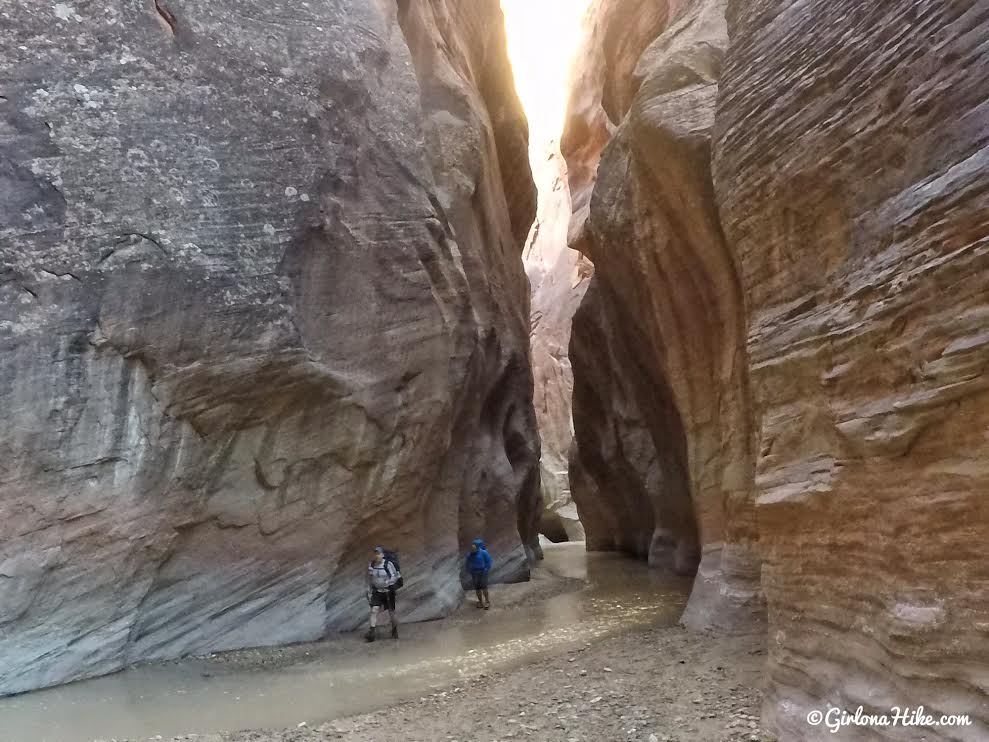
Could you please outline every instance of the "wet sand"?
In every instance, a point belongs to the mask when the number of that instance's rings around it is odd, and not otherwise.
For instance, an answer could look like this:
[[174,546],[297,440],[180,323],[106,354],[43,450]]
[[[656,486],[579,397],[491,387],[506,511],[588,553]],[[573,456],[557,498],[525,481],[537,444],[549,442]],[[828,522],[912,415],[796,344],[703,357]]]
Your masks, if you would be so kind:
[[458,684],[414,701],[324,724],[193,738],[177,738],[171,742],[348,742],[561,742],[775,742],[758,724],[761,696],[758,685],[765,656],[763,637],[711,637],[667,626],[613,636],[586,648]]
[[[226,734],[239,730],[292,729],[307,733],[325,722],[395,705],[498,673],[527,673],[530,666],[614,637],[625,638],[655,627],[673,627],[683,609],[690,581],[660,577],[639,562],[611,554],[585,554],[581,543],[547,548],[547,558],[530,583],[492,588],[493,610],[480,612],[470,601],[456,616],[440,621],[404,626],[400,641],[385,639],[366,646],[357,635],[345,635],[328,641],[279,649],[253,650],[136,668],[108,677],[0,700],[0,742],[62,742]],[[274,736],[243,739],[283,739]]]

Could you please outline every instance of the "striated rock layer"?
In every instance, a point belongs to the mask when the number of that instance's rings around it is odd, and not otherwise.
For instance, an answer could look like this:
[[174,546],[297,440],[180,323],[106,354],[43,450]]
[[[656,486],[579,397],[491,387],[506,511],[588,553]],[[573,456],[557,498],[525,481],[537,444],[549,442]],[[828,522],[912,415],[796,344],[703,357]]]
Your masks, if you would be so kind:
[[931,714],[967,712],[972,726],[882,729],[882,739],[989,739],[989,504],[989,289],[989,63],[986,56],[989,10],[985,2],[758,1],[730,3],[731,48],[722,82],[717,118],[715,179],[724,228],[739,265],[747,303],[750,374],[759,435],[756,492],[765,589],[771,622],[766,719],[784,739],[833,739],[824,727],[808,728],[804,715],[826,701],[853,710],[924,705]]
[[[752,504],[752,424],[747,392],[743,305],[736,264],[723,239],[711,179],[711,140],[720,71],[727,42],[723,1],[666,4],[648,45],[625,81],[627,107],[598,163],[587,215],[576,214],[570,241],[592,257],[596,276],[574,320],[571,355],[575,371],[574,413],[577,444],[571,471],[580,470],[573,491],[592,548],[617,548],[648,558],[651,564],[698,576],[684,620],[692,626],[739,630],[752,628],[762,617],[756,532]],[[612,11],[611,27],[631,11],[627,3],[601,4]],[[587,157],[576,138],[581,128],[571,123],[568,152]],[[572,111],[571,122],[588,106],[581,104]],[[632,70],[626,59],[616,68]]]
[[355,626],[365,612],[362,584],[367,549],[381,542],[401,551],[406,581],[400,608],[407,620],[440,616],[459,603],[459,551],[471,537],[483,535],[498,558],[498,579],[524,578],[541,508],[528,339],[527,287],[518,254],[536,206],[526,156],[526,129],[512,85],[496,0],[349,1],[296,4],[255,0],[162,0],[156,3],[74,1],[5,5],[0,53],[0,437],[0,695],[111,671],[136,660],[310,639]]
[[[596,78],[575,93],[569,148],[575,213],[570,240],[591,256],[596,272],[575,319],[571,343],[576,439],[569,476],[591,548],[622,548],[684,572],[701,557],[685,623],[730,630],[758,627],[765,597],[770,645],[765,721],[783,740],[866,739],[980,740],[989,737],[989,563],[983,554],[989,531],[987,426],[989,422],[989,290],[989,66],[984,59],[989,17],[985,3],[740,0],[696,0],[665,5],[669,14],[621,83],[629,110],[594,107]],[[806,724],[806,714],[829,705],[880,714],[895,706],[970,715],[969,726],[831,730]],[[632,1],[601,0],[592,33],[604,57],[607,25],[627,27]]]

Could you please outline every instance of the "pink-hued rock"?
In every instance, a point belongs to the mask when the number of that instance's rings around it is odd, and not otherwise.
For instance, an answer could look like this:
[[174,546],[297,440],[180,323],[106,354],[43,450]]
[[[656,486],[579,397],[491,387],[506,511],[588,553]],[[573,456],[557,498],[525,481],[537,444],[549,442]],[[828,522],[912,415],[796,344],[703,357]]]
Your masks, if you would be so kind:
[[575,54],[564,129],[559,147],[567,163],[569,185],[572,201],[569,243],[572,249],[584,251],[582,240],[601,153],[627,112],[640,82],[635,69],[644,50],[668,24],[670,18],[685,0],[593,0],[584,18],[581,42]]
[[[748,631],[763,619],[752,495],[751,413],[747,392],[743,305],[736,264],[723,240],[711,181],[710,144],[721,65],[727,43],[723,1],[677,3],[656,20],[665,30],[657,31],[635,65],[623,64],[635,95],[598,164],[586,219],[578,214],[570,234],[596,265],[595,277],[575,319],[571,349],[575,373],[574,416],[582,482],[593,482],[594,487],[573,487],[591,547],[622,549],[648,558],[655,565],[698,576],[684,620],[692,626]],[[612,24],[628,17],[616,4]]]
[[[989,436],[989,291],[989,67],[985,53],[989,14],[985,3],[750,0],[680,2],[616,90],[632,90],[629,108],[617,120],[593,105],[601,71],[571,97],[582,104],[572,171],[576,217],[570,239],[592,258],[596,272],[576,315],[571,339],[576,439],[569,475],[591,548],[623,548],[675,569],[689,568],[692,543],[703,555],[684,622],[726,630],[759,628],[764,599],[770,649],[764,722],[784,740],[867,739],[983,740],[989,737],[989,563],[984,554],[989,535]],[[971,725],[831,730],[806,723],[807,712],[831,706],[874,713],[923,705],[930,714],[969,714]],[[631,28],[618,2],[600,1],[615,28]]]
[[580,303],[594,269],[587,257],[567,247],[567,232],[571,208],[565,162],[558,152],[551,149],[542,161],[533,164],[533,174],[540,192],[537,216],[523,258],[531,288],[531,316],[530,343],[534,382],[534,402],[541,444],[540,479],[544,510],[540,531],[556,540],[583,540],[585,535],[570,493],[568,470],[568,458],[573,439],[571,403],[573,388],[573,375],[568,353],[573,315]]
[[784,739],[823,740],[842,736],[805,724],[805,713],[826,703],[873,712],[922,704],[931,714],[970,713],[973,725],[918,730],[904,727],[880,729],[883,739],[980,740],[989,738],[989,437],[989,61],[989,6],[985,3],[831,0],[799,3],[764,0],[730,4],[731,45],[722,81],[716,128],[715,184],[724,230],[738,265],[745,298],[756,448],[756,501],[770,623],[766,721]]

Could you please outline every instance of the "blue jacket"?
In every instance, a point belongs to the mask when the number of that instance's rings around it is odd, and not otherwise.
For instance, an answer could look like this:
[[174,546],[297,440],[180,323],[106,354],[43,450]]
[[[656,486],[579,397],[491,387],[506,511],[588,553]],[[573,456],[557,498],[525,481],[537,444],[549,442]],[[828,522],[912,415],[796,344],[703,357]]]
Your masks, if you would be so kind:
[[489,572],[492,566],[492,558],[486,549],[482,539],[476,539],[472,542],[479,547],[476,552],[468,552],[465,564],[468,572]]

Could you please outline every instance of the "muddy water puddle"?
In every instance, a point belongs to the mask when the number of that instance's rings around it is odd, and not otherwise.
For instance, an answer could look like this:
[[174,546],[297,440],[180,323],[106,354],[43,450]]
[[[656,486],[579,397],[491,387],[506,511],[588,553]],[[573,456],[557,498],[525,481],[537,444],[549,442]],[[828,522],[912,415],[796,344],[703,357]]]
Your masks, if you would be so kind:
[[[110,676],[0,700],[0,742],[86,742],[264,728],[287,728],[305,722],[308,726],[401,702],[485,673],[517,667],[537,659],[576,648],[616,633],[675,623],[682,611],[691,583],[654,574],[640,562],[612,554],[585,554],[582,543],[549,546],[533,585],[492,588],[493,611],[480,611],[469,601],[459,615],[439,621],[403,626],[401,640],[382,639],[368,646],[355,634],[281,650],[259,650],[158,665],[139,666]],[[572,591],[540,599],[540,590],[550,594],[562,578],[574,579]],[[516,605],[499,608],[497,602],[516,599],[527,589],[531,594]]]

